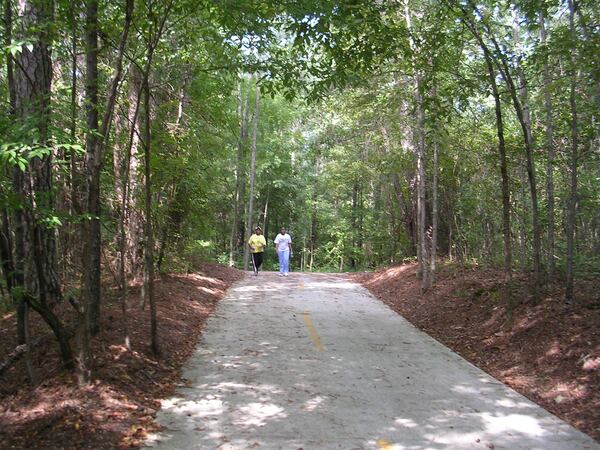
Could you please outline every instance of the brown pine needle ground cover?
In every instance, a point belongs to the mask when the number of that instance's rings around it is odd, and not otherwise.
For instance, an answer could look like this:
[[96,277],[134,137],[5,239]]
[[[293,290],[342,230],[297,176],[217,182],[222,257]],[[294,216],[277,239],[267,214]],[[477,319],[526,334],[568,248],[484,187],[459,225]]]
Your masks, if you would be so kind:
[[[176,385],[181,383],[180,368],[193,352],[206,319],[231,284],[243,276],[243,272],[214,264],[202,264],[198,271],[192,274],[166,276],[156,282],[156,293],[161,355],[154,358],[149,347],[149,308],[139,309],[140,289],[132,287],[129,300],[128,319],[133,351],[128,352],[123,343],[123,318],[120,304],[115,292],[105,292],[101,332],[93,341],[93,383],[88,387],[79,389],[75,375],[61,370],[55,339],[49,339],[32,353],[32,357],[40,382],[34,389],[28,384],[24,364],[21,360],[0,376],[0,449],[102,449],[138,447],[148,431],[154,429],[153,420],[161,399],[172,393]],[[0,363],[15,347],[15,317],[11,315],[0,319]],[[32,314],[32,338],[50,332],[36,314]],[[73,314],[66,303],[60,306],[65,314]]]
[[440,272],[436,286],[421,296],[415,264],[406,264],[371,273],[353,274],[353,279],[360,282],[377,297],[416,326],[455,351],[474,364],[595,439],[600,441],[600,279],[579,281],[577,287],[577,303],[569,308],[562,302],[563,290],[558,285],[545,291],[540,301],[534,301],[524,277],[515,276],[513,291],[517,305],[514,310],[512,327],[507,323],[505,306],[500,294],[501,270],[460,269],[450,265],[444,266]]

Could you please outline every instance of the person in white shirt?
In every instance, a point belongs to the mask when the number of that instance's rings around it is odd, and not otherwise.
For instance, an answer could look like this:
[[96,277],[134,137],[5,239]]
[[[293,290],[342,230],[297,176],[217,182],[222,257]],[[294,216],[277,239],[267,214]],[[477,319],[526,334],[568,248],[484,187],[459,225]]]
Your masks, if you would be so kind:
[[280,232],[276,237],[274,241],[278,255],[279,259],[279,265],[280,269],[279,276],[288,276],[289,268],[289,258],[293,255],[292,246],[292,240],[289,234],[286,233],[285,227],[281,227]]

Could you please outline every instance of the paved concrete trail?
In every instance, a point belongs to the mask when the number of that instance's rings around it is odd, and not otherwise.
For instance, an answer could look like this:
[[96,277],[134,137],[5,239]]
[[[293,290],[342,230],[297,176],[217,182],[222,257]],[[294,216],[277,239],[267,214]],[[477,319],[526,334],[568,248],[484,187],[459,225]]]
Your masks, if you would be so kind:
[[179,388],[176,397],[164,401],[157,418],[164,430],[149,440],[148,446],[163,449],[384,449],[388,450],[429,449],[600,449],[600,445],[489,376],[417,329],[373,297],[364,289],[341,275],[291,273],[286,279],[272,273],[262,273],[258,278],[249,276],[232,287],[209,320],[197,350],[184,371],[186,385]]

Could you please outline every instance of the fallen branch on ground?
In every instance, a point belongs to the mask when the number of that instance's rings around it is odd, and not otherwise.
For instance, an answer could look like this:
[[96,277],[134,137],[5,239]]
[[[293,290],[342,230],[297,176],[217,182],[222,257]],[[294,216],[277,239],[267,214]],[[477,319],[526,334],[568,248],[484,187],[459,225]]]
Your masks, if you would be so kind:
[[14,363],[20,359],[29,349],[29,347],[33,348],[45,340],[53,337],[53,334],[46,334],[35,339],[30,345],[24,344],[18,345],[8,356],[3,363],[0,364],[0,377],[4,371],[10,367]]

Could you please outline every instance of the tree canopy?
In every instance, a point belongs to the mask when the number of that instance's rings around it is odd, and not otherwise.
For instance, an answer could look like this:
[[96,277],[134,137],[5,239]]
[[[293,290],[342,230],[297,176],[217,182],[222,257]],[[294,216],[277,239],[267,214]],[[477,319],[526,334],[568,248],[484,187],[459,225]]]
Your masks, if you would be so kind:
[[[18,311],[20,343],[27,342],[27,310],[39,312],[58,338],[66,366],[77,360],[85,379],[86,346],[73,358],[63,317],[54,312],[53,305],[71,299],[86,328],[77,331],[90,338],[97,330],[102,302],[102,287],[110,277],[120,288],[124,302],[130,280],[145,278],[145,299],[152,308],[153,273],[192,269],[195,260],[205,258],[241,267],[250,224],[261,224],[269,244],[280,226],[287,226],[295,244],[294,270],[329,271],[362,270],[417,259],[423,290],[435,283],[436,263],[440,256],[466,263],[503,266],[508,286],[513,270],[530,271],[538,289],[555,280],[565,281],[565,300],[572,303],[574,279],[600,274],[600,89],[598,3],[590,0],[498,2],[385,0],[307,0],[302,2],[218,0],[23,0],[4,0],[0,81],[3,113],[0,117],[1,155],[1,255],[5,292],[3,308]],[[274,268],[276,263],[271,246],[264,266]]]

